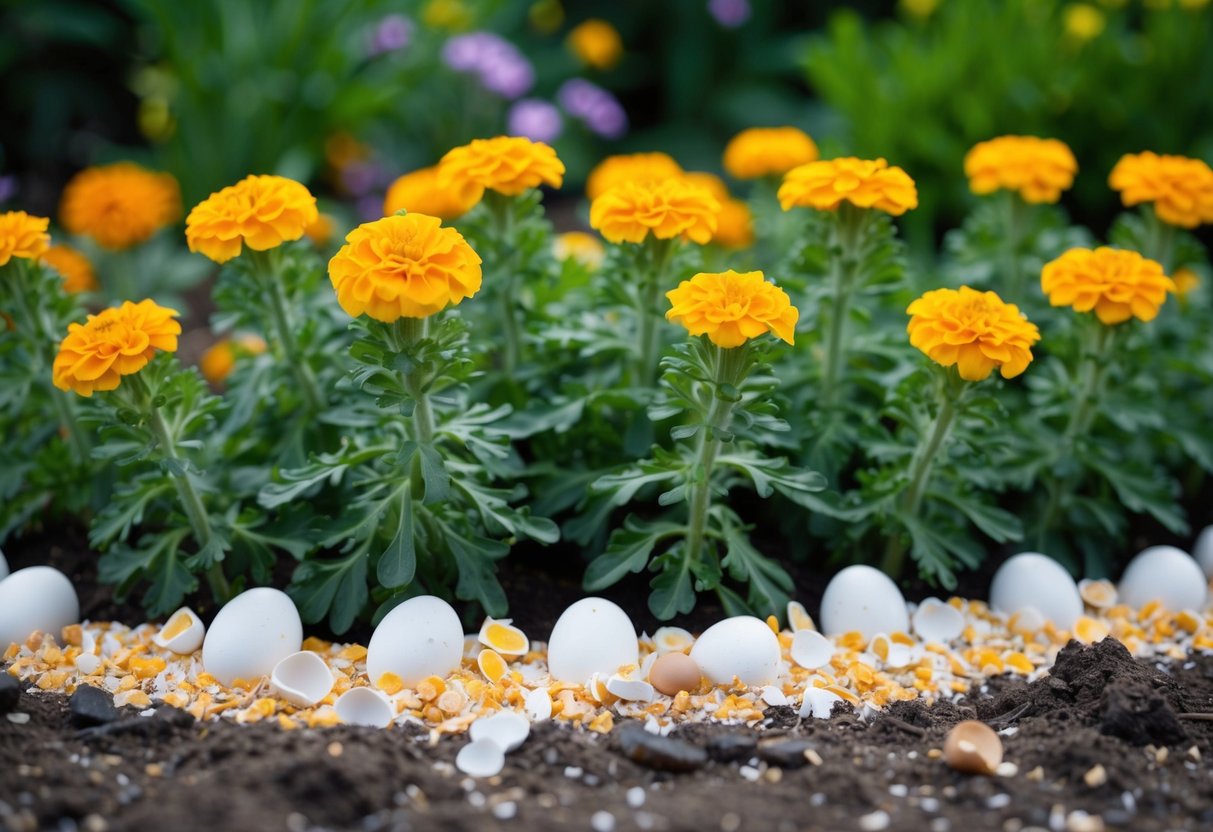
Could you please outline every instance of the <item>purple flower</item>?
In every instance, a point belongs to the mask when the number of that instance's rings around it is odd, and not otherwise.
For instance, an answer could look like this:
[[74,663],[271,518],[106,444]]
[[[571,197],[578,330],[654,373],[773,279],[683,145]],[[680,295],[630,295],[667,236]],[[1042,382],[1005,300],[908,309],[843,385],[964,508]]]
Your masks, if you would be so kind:
[[382,179],[378,167],[372,162],[355,161],[347,165],[342,169],[340,174],[342,187],[348,192],[356,196],[365,195]]
[[560,104],[568,114],[583,121],[591,131],[603,137],[613,139],[621,136],[627,131],[628,123],[626,114],[619,102],[610,92],[584,79],[575,78],[567,81],[558,89],[557,98]]
[[490,32],[475,32],[450,38],[443,48],[442,59],[454,71],[475,74],[486,89],[509,99],[517,98],[531,89],[535,81],[534,69],[523,54],[511,43]]
[[523,136],[534,141],[551,143],[559,137],[563,129],[563,119],[556,106],[544,100],[529,98],[520,100],[513,104],[508,114],[508,134],[516,136]]
[[708,0],[708,10],[719,24],[727,28],[737,28],[749,20],[752,11],[748,0]]
[[359,198],[355,204],[355,210],[358,217],[362,222],[369,222],[383,218],[384,198],[383,194],[369,194]]
[[369,48],[370,55],[374,56],[402,49],[408,46],[412,38],[414,23],[407,17],[400,14],[389,14],[382,18],[373,31]]
[[16,195],[18,190],[17,177],[12,175],[0,176],[0,203],[7,201]]

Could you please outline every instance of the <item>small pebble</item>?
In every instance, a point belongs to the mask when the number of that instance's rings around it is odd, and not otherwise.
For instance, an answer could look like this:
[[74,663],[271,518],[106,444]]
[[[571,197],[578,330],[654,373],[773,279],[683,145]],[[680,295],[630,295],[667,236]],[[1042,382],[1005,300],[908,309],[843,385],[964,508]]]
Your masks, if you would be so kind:
[[1004,808],[1011,804],[1011,798],[1009,794],[1002,793],[991,796],[986,802],[987,807],[991,809],[999,809]]
[[626,793],[626,802],[629,807],[634,809],[643,806],[646,800],[647,795],[643,787],[637,786],[629,789]]
[[805,766],[808,760],[806,753],[813,748],[813,743],[803,740],[788,740],[779,742],[758,745],[758,754],[760,759],[769,764],[783,768],[799,768]]
[[723,733],[712,737],[706,744],[707,753],[714,760],[722,762],[730,762],[751,757],[755,752],[757,745],[757,739],[750,733]]
[[1097,764],[1089,770],[1083,775],[1083,779],[1087,786],[1091,788],[1097,788],[1105,784],[1108,778],[1107,771],[1101,764]]
[[112,695],[106,691],[90,685],[81,685],[69,699],[69,720],[74,727],[88,727],[111,723],[120,718],[121,714],[114,704]]
[[888,813],[882,810],[879,810],[863,816],[858,819],[858,828],[864,832],[879,832],[887,828],[890,823],[890,817]]
[[27,724],[30,720],[30,714],[21,712],[7,713],[6,717],[11,723],[18,724]]
[[614,830],[616,821],[614,816],[608,812],[604,811],[597,811],[591,817],[590,824],[594,832],[611,832]]
[[0,673],[0,714],[8,713],[16,709],[21,697],[21,689],[18,680],[7,673]]
[[888,790],[890,795],[903,798],[907,796],[909,791],[908,787],[903,784],[894,784],[889,786]]
[[741,827],[741,819],[739,815],[733,812],[727,812],[721,816],[720,827],[723,832],[735,832]]
[[492,809],[492,813],[497,819],[504,820],[512,819],[517,814],[517,804],[512,801],[505,801],[495,805]]
[[745,779],[751,782],[756,782],[761,775],[760,769],[748,765],[744,765],[739,768],[739,774]]
[[675,772],[689,772],[702,767],[708,760],[708,753],[701,747],[679,739],[654,735],[649,733],[639,726],[629,725],[619,731],[619,745],[625,756],[637,763],[656,770]]

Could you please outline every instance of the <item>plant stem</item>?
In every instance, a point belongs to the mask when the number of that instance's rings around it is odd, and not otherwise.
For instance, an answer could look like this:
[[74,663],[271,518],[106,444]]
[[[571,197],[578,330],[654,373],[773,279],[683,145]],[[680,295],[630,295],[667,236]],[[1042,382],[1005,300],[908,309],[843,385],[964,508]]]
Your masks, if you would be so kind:
[[1025,289],[1023,284],[1024,278],[1020,255],[1020,249],[1023,242],[1024,231],[1023,226],[1025,204],[1016,192],[1007,190],[1005,194],[1004,230],[1005,240],[1004,287],[999,287],[999,294],[1010,299],[1014,302],[1023,305]]
[[[698,563],[705,536],[706,526],[711,500],[712,469],[722,445],[719,433],[728,430],[735,402],[723,399],[714,392],[705,429],[700,432],[695,468],[696,479],[692,488],[686,542],[686,555],[689,563]],[[716,359],[715,385],[729,384],[739,388],[741,369],[745,363],[747,346],[732,349],[714,348]]]
[[841,370],[847,350],[845,334],[850,301],[860,269],[860,254],[866,217],[866,212],[844,203],[839,209],[835,222],[835,245],[837,249],[833,256],[831,265],[834,278],[834,285],[828,317],[825,326],[827,333],[822,380],[821,403],[826,409],[833,405],[839,385]]
[[1148,237],[1145,243],[1144,255],[1155,260],[1161,264],[1165,273],[1170,274],[1172,267],[1172,261],[1175,238],[1175,228],[1158,217],[1157,212],[1152,208],[1144,208],[1143,213],[1148,229]]
[[649,259],[641,288],[637,293],[639,325],[639,351],[636,369],[636,382],[638,386],[651,387],[656,381],[660,341],[658,324],[665,319],[658,310],[664,275],[676,246],[676,239],[662,240],[651,238],[646,247]]
[[492,216],[497,256],[497,262],[493,265],[501,272],[497,285],[498,299],[504,338],[503,363],[507,375],[512,375],[523,359],[523,341],[517,317],[515,294],[516,275],[511,267],[514,256],[514,213],[512,200],[488,190],[485,195]]
[[299,384],[300,391],[308,412],[315,413],[325,408],[326,399],[310,366],[299,352],[285,294],[272,251],[266,252],[252,252],[256,272],[259,277],[270,310],[275,337]]
[[[431,403],[425,389],[421,371],[415,367],[402,375],[404,386],[414,400],[414,406],[412,420],[413,437],[418,443],[431,444],[433,440],[433,416]],[[426,337],[428,329],[428,318],[406,318],[398,319],[396,326],[397,339],[402,347],[411,347]]]

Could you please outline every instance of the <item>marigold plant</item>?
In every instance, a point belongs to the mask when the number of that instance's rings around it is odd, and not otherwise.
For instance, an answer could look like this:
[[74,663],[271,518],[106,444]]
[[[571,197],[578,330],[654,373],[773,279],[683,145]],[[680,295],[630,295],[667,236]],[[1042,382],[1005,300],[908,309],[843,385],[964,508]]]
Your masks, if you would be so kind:
[[95,291],[100,287],[91,263],[86,256],[76,249],[66,245],[53,245],[44,252],[39,259],[57,271],[63,279],[64,290],[72,294]]
[[740,346],[750,339],[769,332],[788,344],[794,343],[794,332],[799,313],[782,289],[765,280],[762,272],[757,271],[742,273],[730,270],[723,273],[699,273],[666,294],[672,307],[666,312],[667,319],[683,325],[692,336],[706,335],[713,344],[726,349]]
[[35,260],[43,256],[50,246],[49,219],[33,216],[23,211],[11,211],[0,214],[0,266],[7,265],[12,258]]
[[777,195],[784,211],[795,207],[806,207],[831,211],[836,210],[844,201],[860,208],[873,208],[897,217],[919,205],[915,183],[903,169],[895,166],[890,167],[885,159],[867,160],[849,157],[811,162],[793,169],[786,174]]
[[962,286],[959,290],[939,289],[927,292],[908,306],[907,313],[912,317],[907,327],[911,344],[943,367],[956,366],[961,377],[967,381],[983,381],[997,368],[1003,378],[1013,378],[1023,373],[1032,361],[1031,347],[1040,339],[1039,328],[1025,318],[1016,305],[1006,303],[993,291],[981,292]]
[[144,242],[161,229],[178,221],[182,213],[180,189],[175,178],[170,174],[152,171],[130,162],[121,162],[109,165],[87,168],[72,178],[65,188],[60,205],[60,222],[71,233],[90,237],[104,248],[115,250],[126,249]]
[[611,242],[641,243],[649,236],[662,240],[685,238],[702,245],[709,242],[717,227],[720,203],[707,189],[684,178],[676,178],[646,183],[626,183],[611,189],[592,200],[589,223]]
[[480,200],[483,190],[481,186],[470,180],[444,187],[439,185],[439,166],[430,166],[402,175],[389,186],[384,201],[384,215],[391,215],[403,210],[434,216],[447,221],[457,219],[473,208]]
[[563,261],[569,259],[575,260],[591,271],[595,271],[602,266],[605,256],[605,251],[601,239],[592,234],[578,231],[572,231],[557,235],[553,242],[553,255],[557,261]]
[[1213,170],[1202,160],[1173,155],[1161,155],[1148,151],[1137,154],[1127,154],[1118,161],[1109,177],[1109,185],[1121,194],[1122,201],[1128,208],[1143,203],[1152,203],[1159,219],[1168,224],[1185,228],[1194,228],[1202,224],[1213,223]]
[[307,228],[318,219],[316,200],[304,185],[285,177],[270,175],[250,175],[234,185],[223,188],[193,208],[186,220],[186,237],[190,251],[199,252],[220,264],[240,255],[244,246],[256,251],[265,251],[303,237]]
[[264,339],[255,335],[243,335],[235,337],[221,339],[206,350],[199,359],[199,369],[206,380],[214,387],[222,387],[235,368],[238,360],[245,357],[263,354],[268,349]]
[[84,397],[91,397],[95,391],[111,391],[117,389],[123,377],[137,373],[147,365],[158,351],[171,353],[177,350],[181,326],[175,319],[179,315],[177,311],[159,306],[152,299],[138,302],[125,301],[120,307],[109,308],[95,315],[89,315],[85,324],[71,323],[53,364],[53,383],[61,390],[71,390]]
[[598,70],[609,70],[618,63],[623,53],[623,42],[617,29],[607,21],[599,19],[589,19],[579,24],[570,31],[567,38],[568,47],[584,64]]
[[1077,161],[1069,147],[1058,139],[1044,139],[1032,136],[1007,135],[978,143],[965,156],[964,169],[973,193],[983,195],[1002,190],[1015,192],[1027,203],[1056,203],[1062,193],[1071,187],[1078,169]]
[[794,168],[818,160],[819,154],[817,146],[810,136],[798,128],[790,127],[759,127],[746,129],[734,136],[726,146],[723,156],[723,165],[726,172],[736,179],[747,180],[770,176],[782,176]]
[[682,176],[685,170],[668,154],[660,152],[645,152],[632,154],[609,156],[592,169],[587,179],[586,194],[589,199],[593,200],[614,187],[627,183],[648,184]]
[[500,136],[495,138],[474,140],[468,144],[450,150],[439,163],[438,184],[444,188],[492,190],[505,196],[516,196],[541,185],[560,188],[566,168],[549,145],[518,136]]
[[1162,265],[1135,252],[1107,247],[1093,249],[1072,249],[1044,266],[1041,278],[1041,287],[1052,306],[1070,306],[1079,312],[1093,312],[1104,325],[1114,325],[1135,317],[1143,321],[1151,321],[1156,317],[1168,293],[1177,291],[1176,283],[1165,274]]

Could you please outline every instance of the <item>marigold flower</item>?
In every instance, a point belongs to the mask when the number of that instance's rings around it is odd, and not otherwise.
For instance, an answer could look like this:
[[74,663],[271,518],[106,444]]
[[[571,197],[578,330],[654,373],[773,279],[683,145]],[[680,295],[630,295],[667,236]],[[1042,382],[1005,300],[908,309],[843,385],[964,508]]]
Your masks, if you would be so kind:
[[568,47],[587,66],[600,70],[609,70],[618,63],[623,53],[623,44],[619,33],[615,27],[605,20],[591,19],[583,22],[571,30],[567,38]]
[[52,267],[62,277],[65,291],[72,294],[97,290],[99,286],[94,270],[89,260],[80,251],[65,245],[54,245],[41,255],[40,261]]
[[563,261],[570,258],[575,260],[591,271],[595,271],[602,266],[605,255],[603,244],[597,236],[584,232],[575,231],[561,234],[554,239],[553,246],[553,254],[556,260]]
[[741,273],[730,270],[723,273],[700,273],[665,294],[672,306],[666,313],[667,320],[682,324],[692,336],[706,335],[716,345],[723,348],[739,347],[748,340],[769,332],[789,344],[793,344],[795,327],[799,314],[784,291],[766,280],[760,271]]
[[745,129],[733,137],[726,146],[723,157],[723,165],[726,172],[737,180],[755,179],[767,176],[781,176],[796,167],[819,159],[819,151],[811,137],[798,128],[788,127],[757,128]]
[[1189,294],[1199,288],[1201,280],[1198,274],[1190,268],[1186,267],[1181,267],[1176,269],[1173,275],[1173,280],[1175,284],[1175,292],[1178,298],[1182,300],[1186,299]]
[[1043,139],[1031,136],[1003,136],[976,144],[965,157],[964,166],[973,194],[984,195],[1002,189],[1016,192],[1028,203],[1056,203],[1062,192],[1071,188],[1077,169],[1077,162],[1069,147],[1057,139]]
[[341,307],[353,318],[364,313],[377,320],[390,323],[402,317],[425,318],[474,295],[482,285],[481,259],[456,229],[442,226],[438,218],[415,213],[393,216],[361,225],[349,233],[345,244],[329,262],[329,275]]
[[1085,42],[1100,36],[1106,25],[1106,19],[1102,11],[1088,3],[1071,3],[1065,7],[1063,14],[1064,27],[1067,35],[1079,42]]
[[389,186],[384,203],[384,216],[395,214],[401,210],[435,216],[448,221],[459,218],[479,202],[483,193],[483,187],[471,181],[467,181],[447,187],[440,187],[438,183],[438,166],[430,166],[402,175]]
[[819,210],[835,210],[845,200],[860,208],[874,208],[897,217],[918,206],[918,199],[915,183],[902,168],[888,166],[885,159],[865,160],[852,157],[810,162],[793,169],[786,174],[777,195],[784,211],[796,206],[815,208]]
[[66,185],[60,204],[60,220],[64,228],[73,234],[89,236],[104,248],[115,250],[125,249],[146,241],[162,228],[178,221],[182,212],[180,190],[176,179],[171,174],[151,171],[129,161],[109,165],[88,168],[75,175]]
[[590,225],[601,232],[606,239],[615,243],[625,242],[640,243],[651,234],[658,239],[685,238],[702,245],[710,241],[717,228],[717,217],[721,209],[719,201],[705,188],[682,177],[644,184],[628,183],[613,188],[593,200],[590,213]]
[[982,381],[998,368],[1003,378],[1009,379],[1021,375],[1033,359],[1031,348],[1040,338],[1039,329],[1024,316],[1016,305],[1005,303],[994,291],[981,292],[963,285],[959,290],[945,288],[927,292],[908,307],[907,312],[912,317],[907,327],[911,344],[943,367],[957,365],[961,378],[970,381]]
[[336,220],[332,215],[324,213],[318,213],[317,218],[306,227],[304,232],[313,245],[319,248],[323,248],[331,241],[336,225]]
[[753,244],[754,238],[752,213],[745,202],[732,197],[725,182],[718,176],[705,172],[691,172],[684,175],[685,179],[692,183],[701,185],[715,197],[722,207],[717,218],[717,228],[710,241],[725,248],[738,249],[747,248]]
[[1113,325],[1135,317],[1143,321],[1154,320],[1169,291],[1178,290],[1173,280],[1165,274],[1162,265],[1133,251],[1102,247],[1095,249],[1071,249],[1043,267],[1041,285],[1052,306],[1070,306],[1080,313],[1094,310],[1102,324]]
[[592,200],[618,185],[630,182],[645,184],[683,176],[684,172],[680,165],[670,156],[660,152],[608,156],[589,173],[586,186],[586,196]]
[[136,304],[130,301],[88,317],[86,324],[72,323],[53,363],[52,376],[54,385],[61,390],[72,390],[83,397],[90,397],[96,391],[112,391],[118,387],[122,377],[136,373],[149,363],[157,350],[175,353],[182,326],[174,319],[179,313],[174,310],[161,307],[151,300],[144,300]]
[[25,259],[37,259],[46,252],[50,244],[50,236],[48,232],[49,219],[33,216],[23,211],[10,211],[0,214],[0,266],[4,266],[14,257]]
[[468,188],[490,189],[506,196],[515,196],[544,184],[558,189],[562,184],[565,167],[549,145],[522,137],[502,136],[494,138],[474,140],[469,144],[450,150],[441,160],[438,167],[438,186],[444,188],[455,188],[465,193]]
[[258,336],[249,334],[230,338],[224,338],[216,342],[202,354],[199,363],[199,368],[204,378],[212,385],[216,387],[222,386],[235,367],[237,360],[242,357],[260,355],[268,349],[265,340]]
[[318,217],[316,200],[304,185],[287,178],[271,175],[250,175],[234,185],[223,188],[193,208],[186,220],[186,234],[189,250],[203,254],[218,263],[224,263],[240,254],[244,245],[256,251],[270,250],[288,241],[298,240]]
[[1203,223],[1213,222],[1213,170],[1203,160],[1171,155],[1160,155],[1148,151],[1138,154],[1128,154],[1121,157],[1109,176],[1109,186],[1121,193],[1122,202],[1128,207],[1151,201],[1158,216],[1162,221],[1175,226],[1193,228]]

